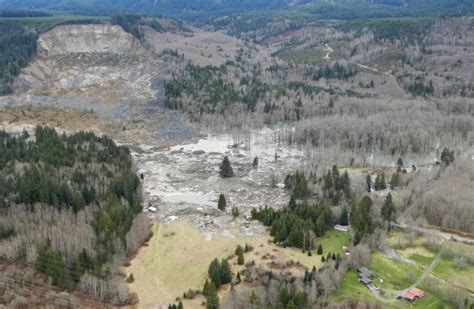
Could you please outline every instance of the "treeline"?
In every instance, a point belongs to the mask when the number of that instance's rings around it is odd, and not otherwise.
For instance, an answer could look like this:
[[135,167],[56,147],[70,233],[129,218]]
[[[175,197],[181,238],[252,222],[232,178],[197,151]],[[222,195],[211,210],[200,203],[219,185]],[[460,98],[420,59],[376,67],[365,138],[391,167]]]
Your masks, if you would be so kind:
[[[2,171],[0,175],[0,182],[6,185],[0,189],[0,195],[5,197],[0,203],[0,207],[10,207],[11,203],[33,205],[37,203],[43,203],[60,208],[65,207],[71,208],[76,212],[86,205],[99,202],[104,199],[103,194],[113,194],[119,198],[124,198],[129,202],[131,207],[136,207],[136,202],[133,195],[139,184],[138,178],[131,172],[131,163],[128,150],[118,147],[108,137],[98,137],[91,133],[80,132],[74,135],[60,135],[53,129],[45,127],[36,127],[34,143],[26,131],[19,138],[0,131],[0,167]],[[86,166],[95,164],[102,165],[103,178],[95,172],[89,171]],[[107,190],[96,185],[90,185],[97,182],[110,185]],[[18,164],[24,165],[21,173],[15,173]],[[70,181],[60,181],[61,177]]]
[[438,16],[459,15],[461,11],[464,14],[472,14],[474,11],[474,4],[471,2],[461,1],[439,0],[397,1],[388,0],[376,1],[368,1],[348,0],[335,3],[329,3],[323,2],[319,3],[315,3],[312,7],[305,9],[305,12],[322,19],[355,20],[359,19],[378,18],[409,17]]
[[36,42],[38,35],[36,31],[14,21],[1,21],[0,26],[0,95],[10,94],[12,91],[12,86],[13,78],[19,74],[21,69],[27,65],[29,61],[36,53]]
[[132,14],[122,13],[113,15],[110,20],[112,24],[121,26],[123,30],[131,34],[141,41],[144,37],[144,28],[149,27],[155,31],[163,33],[163,32],[173,30],[173,31],[192,32],[192,30],[184,24],[184,22],[180,20],[168,20],[165,26],[160,22],[159,18],[155,17],[149,17],[140,15]]
[[141,17],[140,15],[130,14],[116,14],[111,17],[111,23],[117,25],[122,26],[123,30],[133,35],[137,38],[141,40],[144,36],[144,34],[140,26]]
[[358,245],[364,235],[368,235],[374,232],[376,226],[372,219],[372,209],[373,203],[372,199],[368,196],[364,196],[359,202],[355,202],[352,207],[350,215],[350,220],[352,229],[354,230],[353,243],[354,245]]
[[311,194],[310,184],[314,184],[319,183],[321,189],[322,195],[317,197],[329,204],[338,206],[343,198],[348,202],[350,202],[352,197],[351,190],[351,183],[349,175],[347,171],[341,173],[335,164],[323,177],[317,178],[315,173],[311,172],[308,179],[303,172],[297,172],[288,174],[285,178],[284,183],[286,189],[291,191],[292,198],[297,199],[303,199],[308,198]]
[[0,17],[3,18],[13,18],[34,17],[47,17],[52,16],[52,14],[42,11],[33,10],[17,9],[0,9]]
[[[448,145],[452,147],[462,147],[472,145],[474,138],[473,132],[474,124],[469,115],[446,114],[429,106],[423,110],[413,107],[402,110],[388,111],[375,113],[365,112],[357,113],[358,107],[349,105],[338,109],[343,115],[337,116],[318,117],[300,121],[296,126],[296,131],[294,135],[289,136],[289,141],[301,144],[311,143],[314,147],[330,148],[335,147],[344,151],[354,151],[354,156],[358,153],[376,153],[397,156],[409,154],[425,155],[434,152],[438,144]],[[443,104],[439,103],[439,109],[443,108]]]
[[407,39],[410,43],[416,40],[421,41],[432,27],[433,27],[435,20],[434,18],[392,18],[388,19],[376,19],[358,20],[344,21],[335,27],[343,31],[354,31],[357,33],[361,34],[363,29],[367,29],[373,32],[375,39],[380,40],[387,40],[391,41]]
[[255,111],[258,101],[269,91],[269,87],[261,81],[257,72],[253,72],[252,77],[243,77],[240,81],[240,89],[234,86],[234,84],[226,80],[227,68],[225,64],[219,67],[211,66],[202,67],[188,63],[180,76],[176,76],[165,84],[166,107],[173,109],[182,110],[195,115],[200,115],[204,113],[216,113],[225,111],[229,106],[239,103],[244,105],[249,112]]
[[435,90],[432,81],[428,81],[430,82],[426,85],[423,80],[417,79],[412,84],[408,85],[407,90],[412,94],[416,96],[429,96],[433,95]]
[[320,203],[312,205],[305,201],[299,203],[292,197],[288,206],[280,210],[276,210],[268,207],[251,210],[252,219],[261,221],[265,225],[271,227],[270,234],[274,237],[274,241],[283,245],[301,248],[306,248],[311,247],[310,240],[316,236],[322,236],[328,230],[332,228],[333,224],[332,213],[328,206],[324,203]]
[[[1,258],[14,259],[30,259],[36,256],[36,269],[52,279],[52,284],[64,289],[72,289],[81,282],[83,275],[94,276],[103,280],[109,279],[111,272],[108,264],[115,255],[123,256],[131,249],[137,248],[135,242],[142,240],[148,231],[136,228],[132,230],[135,218],[141,211],[140,181],[133,171],[130,153],[127,148],[118,146],[109,138],[105,136],[100,137],[88,132],[79,132],[71,135],[59,134],[52,128],[38,126],[32,136],[25,131],[17,137],[0,131],[0,207],[2,211],[0,232],[7,250]],[[38,220],[37,225],[50,224],[56,233],[62,229],[62,217],[67,218],[73,214],[68,224],[70,230],[78,229],[79,233],[66,236],[51,234],[50,227],[42,227],[40,232],[23,227],[29,222]],[[48,217],[55,217],[54,221],[48,221]]]
[[358,72],[358,70],[349,66],[342,65],[337,62],[333,65],[326,65],[322,66],[318,69],[310,68],[306,69],[304,75],[305,77],[309,77],[317,81],[323,78],[327,79],[331,79],[346,80],[351,77],[356,75]]

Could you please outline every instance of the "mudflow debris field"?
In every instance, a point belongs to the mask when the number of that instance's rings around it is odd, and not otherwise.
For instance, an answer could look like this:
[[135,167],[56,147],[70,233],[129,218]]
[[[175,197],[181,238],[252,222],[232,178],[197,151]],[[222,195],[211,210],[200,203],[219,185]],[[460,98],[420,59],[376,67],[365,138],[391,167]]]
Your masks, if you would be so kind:
[[[157,214],[150,213],[151,217],[163,223],[168,223],[185,217],[196,227],[211,234],[244,222],[243,218],[250,215],[251,208],[263,206],[282,207],[288,203],[289,195],[284,188],[283,181],[286,174],[300,167],[303,161],[303,151],[280,144],[275,136],[277,129],[266,128],[246,135],[245,142],[235,142],[236,137],[228,134],[211,135],[194,143],[182,144],[165,149],[141,145],[133,151],[139,168],[138,172],[144,176],[145,207],[151,206],[157,208]],[[225,155],[229,157],[234,171],[234,177],[224,179],[219,174],[219,166]],[[222,192],[227,200],[226,216],[217,210],[217,199]],[[240,209],[241,218],[232,224],[231,210],[233,206]],[[251,163],[257,155],[259,163],[255,169]],[[257,229],[262,232],[262,227],[255,223]],[[253,225],[246,222],[246,226]]]

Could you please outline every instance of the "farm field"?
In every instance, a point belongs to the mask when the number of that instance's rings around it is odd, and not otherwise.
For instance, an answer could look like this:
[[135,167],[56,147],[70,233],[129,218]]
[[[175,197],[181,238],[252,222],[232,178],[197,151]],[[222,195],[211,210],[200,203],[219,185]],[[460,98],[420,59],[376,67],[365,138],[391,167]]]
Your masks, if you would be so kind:
[[[474,258],[474,246],[457,242],[448,242],[445,246],[442,256],[432,272],[433,275],[441,279],[467,287],[474,287],[474,266],[472,262]],[[420,267],[428,267],[434,257],[439,251],[439,239],[435,238],[428,239],[424,236],[414,235],[410,233],[398,231],[393,231],[388,238],[388,243],[392,245],[397,251],[405,257],[416,262]],[[401,241],[404,237],[409,240]]]
[[[284,248],[276,246],[268,235],[256,235],[252,238],[240,237],[236,231],[229,231],[236,237],[225,237],[219,234],[214,235],[210,241],[199,230],[192,227],[187,221],[183,220],[169,225],[162,225],[154,224],[153,229],[154,234],[147,247],[142,247],[135,258],[131,261],[131,265],[125,269],[127,274],[133,274],[135,281],[129,285],[131,290],[137,293],[143,308],[149,308],[158,303],[170,303],[190,289],[201,290],[207,276],[207,270],[210,263],[214,258],[222,259],[233,255],[235,249],[239,244],[243,247],[247,243],[253,247],[252,251],[244,254],[246,262],[252,261],[261,266],[271,268],[273,263],[282,264],[292,261],[296,264],[288,269],[294,273],[304,272],[305,268],[311,269],[314,265],[317,269],[322,266],[321,255],[317,255],[315,249],[311,257],[294,248]],[[343,255],[342,247],[350,242],[350,233],[334,230],[330,230],[317,242],[322,244],[325,256],[329,251]],[[183,301],[186,307],[198,306],[203,299],[197,298],[191,301]],[[230,261],[233,268],[234,273],[240,269],[235,258]],[[228,288],[224,287],[219,293],[224,298]],[[176,273],[177,268],[186,279]]]
[[[425,295],[411,304],[402,300],[391,303],[383,303],[383,306],[397,308],[401,306],[409,308],[454,308],[458,307],[452,302],[458,297],[471,298],[473,293],[456,287],[462,286],[468,289],[474,285],[473,279],[474,267],[470,262],[472,246],[466,244],[454,242],[449,242],[444,245],[442,256],[429,275],[417,287],[423,290]],[[439,252],[441,239],[433,237],[427,237],[423,235],[399,230],[394,230],[388,234],[387,243],[394,248],[398,254],[412,261],[412,265],[401,260],[391,259],[381,252],[374,252],[367,268],[379,275],[373,285],[390,290],[402,290],[408,287],[418,280],[424,270],[428,267]],[[337,302],[346,299],[351,299],[357,301],[373,303],[381,302],[374,297],[368,288],[360,283],[356,271],[349,271],[340,287],[332,296]],[[384,285],[379,284],[378,279],[384,279]]]
[[[128,274],[133,273],[135,280],[130,286],[131,290],[137,292],[142,308],[149,308],[158,303],[170,303],[189,289],[201,289],[207,276],[207,269],[211,261],[216,257],[220,259],[231,255],[238,244],[245,245],[246,239],[240,238],[229,239],[219,235],[215,235],[212,240],[206,240],[199,230],[195,229],[184,220],[167,226],[155,224],[153,228],[154,235],[150,241],[148,247],[143,247],[126,271]],[[265,237],[255,237],[252,241],[265,241]]]
[[[336,302],[340,302],[346,299],[351,299],[357,301],[372,303],[378,303],[389,308],[400,308],[400,306],[407,308],[454,308],[441,296],[436,293],[431,291],[429,286],[422,283],[419,287],[425,291],[425,296],[412,303],[401,300],[390,303],[384,303],[376,299],[368,288],[360,283],[356,271],[350,271],[344,279],[340,287],[332,296]],[[417,280],[422,271],[418,267],[399,261],[390,259],[378,251],[372,256],[372,260],[368,268],[380,276],[377,278],[382,278],[386,281],[383,286],[377,283],[376,286],[391,289],[405,289]]]

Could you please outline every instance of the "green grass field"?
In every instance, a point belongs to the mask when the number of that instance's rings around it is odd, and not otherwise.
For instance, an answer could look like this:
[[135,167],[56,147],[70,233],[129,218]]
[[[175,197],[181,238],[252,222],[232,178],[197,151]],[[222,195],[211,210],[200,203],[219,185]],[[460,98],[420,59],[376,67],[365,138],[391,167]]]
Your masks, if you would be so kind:
[[419,287],[421,289],[425,291],[425,296],[420,299],[416,300],[413,304],[410,304],[409,308],[417,308],[421,309],[426,308],[437,308],[435,309],[453,308],[453,306],[441,296],[431,289],[430,285],[422,282]]
[[287,50],[280,53],[279,57],[286,61],[292,61],[304,63],[314,65],[321,65],[325,63],[324,57],[327,53],[323,50],[324,46],[320,48],[316,48],[299,50]]
[[356,271],[349,271],[346,275],[341,285],[332,295],[336,301],[342,301],[346,299],[351,299],[356,300],[362,302],[376,303],[376,301],[369,289],[360,283],[359,280],[358,275]]
[[308,256],[299,249],[287,247],[282,252],[286,258],[294,261],[298,261],[302,264],[310,269],[314,266],[318,269],[324,264],[321,261],[321,255],[317,255],[317,247],[320,243],[323,248],[323,255],[326,256],[329,252],[337,254],[344,255],[342,247],[350,243],[350,234],[347,232],[339,231],[334,229],[329,231],[315,243],[315,248],[312,252],[312,256]]
[[[382,303],[375,298],[370,290],[359,282],[357,272],[355,271],[349,271],[340,286],[330,297],[336,302],[341,302],[344,300],[349,299],[364,303],[379,303],[384,308],[412,308],[416,309],[433,308],[439,309],[443,308],[454,308],[451,304],[438,294],[430,289],[430,285],[421,283],[419,287],[425,291],[425,296],[411,303],[401,300],[391,303]],[[396,260],[392,260],[379,252],[373,254],[371,262],[368,267],[379,275],[379,278],[385,279],[385,285],[380,285],[377,280],[375,285],[388,289],[403,289],[408,287],[419,278],[422,272],[418,267]],[[408,275],[410,271],[413,275]]]
[[[468,262],[474,252],[474,246],[457,242],[450,242],[445,245],[442,257],[431,273],[441,279],[468,287],[474,287],[474,265]],[[405,232],[399,230],[389,233],[388,243],[404,256],[414,261],[423,268],[428,267],[438,251],[431,246],[426,237],[417,235],[411,236]],[[461,261],[459,259],[460,255],[463,257]]]
[[470,288],[474,290],[474,265],[463,262],[458,263],[452,258],[447,256],[443,256],[433,270],[433,274],[439,278],[460,284]]
[[379,275],[378,279],[384,279],[385,283],[383,285],[375,284],[387,289],[399,290],[404,289],[408,287],[412,284],[419,278],[422,273],[421,269],[415,266],[404,262],[399,260],[392,260],[387,258],[383,253],[379,252],[375,252],[372,256],[371,262],[369,266],[371,270]]
[[350,233],[346,232],[340,231],[334,229],[329,231],[321,238],[319,243],[322,245],[324,253],[326,256],[328,252],[343,255],[343,251],[342,247],[347,245],[350,243],[351,237]]

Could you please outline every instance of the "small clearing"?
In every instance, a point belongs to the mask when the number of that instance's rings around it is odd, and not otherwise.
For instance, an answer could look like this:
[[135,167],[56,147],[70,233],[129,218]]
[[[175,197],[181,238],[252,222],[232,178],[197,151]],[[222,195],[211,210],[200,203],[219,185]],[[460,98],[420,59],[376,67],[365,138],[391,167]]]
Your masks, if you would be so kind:
[[330,60],[330,56],[332,52],[333,54],[334,50],[326,43],[325,45],[325,49],[322,50],[327,52],[324,58],[326,60]]

